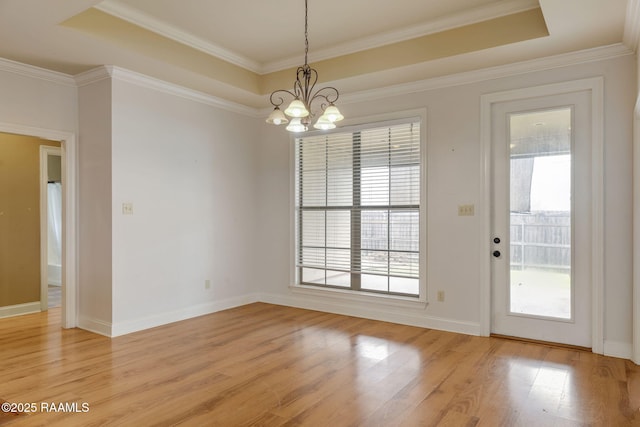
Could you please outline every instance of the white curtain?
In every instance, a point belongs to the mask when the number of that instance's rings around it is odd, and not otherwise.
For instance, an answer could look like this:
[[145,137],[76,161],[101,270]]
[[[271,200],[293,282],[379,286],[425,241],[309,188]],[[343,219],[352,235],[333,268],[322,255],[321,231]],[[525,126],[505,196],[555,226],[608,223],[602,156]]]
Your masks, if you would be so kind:
[[61,266],[61,235],[62,231],[61,218],[62,211],[61,207],[62,199],[62,189],[60,183],[48,183],[48,204],[47,208],[48,216],[48,265]]

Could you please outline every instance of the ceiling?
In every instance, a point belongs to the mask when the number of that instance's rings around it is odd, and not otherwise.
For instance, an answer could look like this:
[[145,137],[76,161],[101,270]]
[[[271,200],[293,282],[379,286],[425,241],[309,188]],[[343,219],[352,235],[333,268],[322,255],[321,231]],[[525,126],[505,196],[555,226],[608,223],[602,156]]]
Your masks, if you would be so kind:
[[[103,64],[121,67],[251,107],[264,107],[266,95],[275,89],[292,87],[296,67],[304,62],[304,0],[0,0],[0,57],[75,76]],[[377,0],[309,0],[309,61],[320,73],[320,84],[334,84],[344,94],[549,56],[623,43],[628,0]]]

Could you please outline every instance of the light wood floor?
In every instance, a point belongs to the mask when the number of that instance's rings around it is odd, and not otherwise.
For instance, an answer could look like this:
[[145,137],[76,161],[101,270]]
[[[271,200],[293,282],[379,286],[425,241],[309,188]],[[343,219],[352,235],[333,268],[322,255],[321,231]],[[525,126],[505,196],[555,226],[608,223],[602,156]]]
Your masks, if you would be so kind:
[[76,329],[60,330],[59,308],[45,313],[0,320],[0,399],[14,403],[73,403],[90,405],[87,413],[33,413],[0,417],[8,426],[150,426],[154,425],[225,426],[420,426],[640,426],[640,368],[626,360],[598,356],[587,352],[493,338],[482,338],[264,304],[254,304],[112,339]]

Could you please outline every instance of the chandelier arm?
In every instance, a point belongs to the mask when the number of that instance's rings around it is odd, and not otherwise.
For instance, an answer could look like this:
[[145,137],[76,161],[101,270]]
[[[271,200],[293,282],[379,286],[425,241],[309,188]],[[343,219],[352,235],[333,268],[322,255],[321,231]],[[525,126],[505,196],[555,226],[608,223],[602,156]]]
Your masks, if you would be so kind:
[[[323,98],[328,104],[332,104],[336,102],[339,97],[339,93],[337,89],[333,87],[323,87],[314,93],[312,97],[310,98],[309,103],[313,102],[316,98]],[[322,111],[327,106],[323,102],[322,107]],[[325,92],[331,92],[329,93],[323,93]]]
[[278,94],[279,93],[285,93],[295,98],[297,97],[296,94],[288,90],[281,89],[275,91],[271,93],[270,98],[270,103],[275,107],[280,107],[284,102],[284,100],[282,96],[276,96],[277,101],[275,103],[274,100],[274,95]]
[[296,85],[299,89],[301,96],[302,100],[305,104],[308,110],[311,111],[311,101],[313,90],[317,82],[318,78],[318,74],[315,69],[311,68],[306,63],[304,67],[299,67],[296,81]]
[[296,76],[296,80],[294,83],[294,88],[295,96],[303,101],[306,106],[307,96],[305,89],[306,85],[302,81],[306,81],[305,76],[305,67],[298,67]]

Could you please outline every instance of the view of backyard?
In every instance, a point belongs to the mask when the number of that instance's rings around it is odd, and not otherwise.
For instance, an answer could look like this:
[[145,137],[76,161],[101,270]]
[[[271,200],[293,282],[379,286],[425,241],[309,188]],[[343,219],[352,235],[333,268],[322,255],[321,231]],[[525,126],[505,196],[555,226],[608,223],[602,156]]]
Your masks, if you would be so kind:
[[550,317],[571,319],[571,297],[570,274],[551,272],[536,268],[524,270],[511,270],[511,283],[510,290],[511,312]]
[[510,118],[511,145],[510,180],[510,257],[509,312],[518,314],[568,319],[572,318],[572,248],[571,197],[572,175],[571,136],[571,108],[563,108],[514,114]]
[[571,319],[571,237],[570,212],[539,212],[532,213],[511,213],[511,235],[510,256],[511,260],[510,311],[514,313]]

